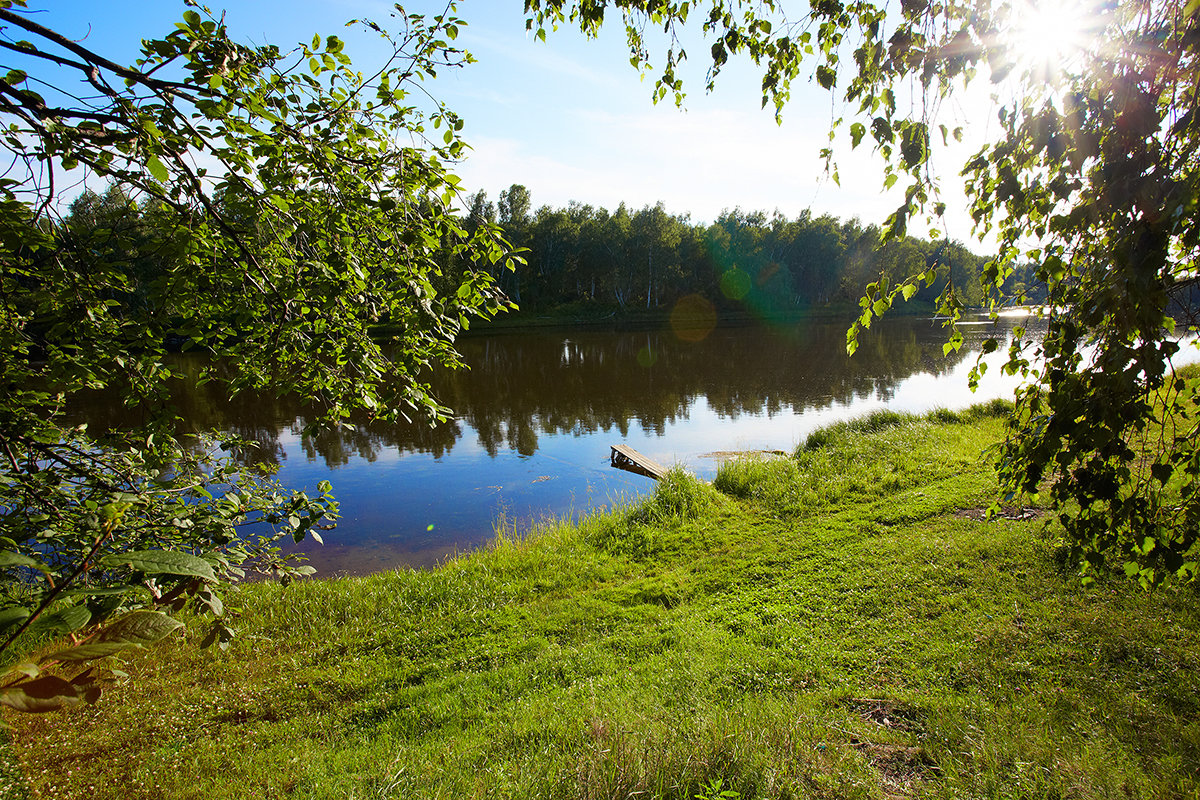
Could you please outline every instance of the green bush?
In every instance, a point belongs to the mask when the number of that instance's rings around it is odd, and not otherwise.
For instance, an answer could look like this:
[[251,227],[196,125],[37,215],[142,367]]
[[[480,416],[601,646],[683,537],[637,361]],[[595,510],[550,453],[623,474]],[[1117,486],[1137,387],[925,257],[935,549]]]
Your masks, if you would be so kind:
[[835,423],[811,432],[803,443],[796,451],[797,455],[826,447],[836,440],[850,435],[874,433],[889,428],[926,421],[942,424],[967,424],[990,418],[1006,419],[1012,415],[1014,407],[1013,402],[999,397],[986,402],[975,404],[963,410],[954,410],[943,408],[935,409],[923,415],[917,415],[884,409],[879,409],[861,417]]

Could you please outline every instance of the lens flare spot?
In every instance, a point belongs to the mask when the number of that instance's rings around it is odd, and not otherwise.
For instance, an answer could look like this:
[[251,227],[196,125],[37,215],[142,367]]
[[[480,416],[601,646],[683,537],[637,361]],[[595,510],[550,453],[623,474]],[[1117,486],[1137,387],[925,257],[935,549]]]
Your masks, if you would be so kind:
[[749,292],[753,281],[748,273],[738,268],[734,267],[722,274],[720,281],[720,289],[727,298],[734,300],[742,300]]
[[640,366],[644,368],[652,367],[657,360],[657,355],[648,345],[641,347],[637,355],[637,361]]
[[772,261],[763,267],[758,273],[755,282],[757,286],[761,288],[766,284],[780,272],[781,266],[778,262]]
[[691,294],[680,299],[671,311],[670,324],[673,332],[678,339],[688,342],[699,342],[706,338],[716,326],[717,312],[713,304],[701,295]]

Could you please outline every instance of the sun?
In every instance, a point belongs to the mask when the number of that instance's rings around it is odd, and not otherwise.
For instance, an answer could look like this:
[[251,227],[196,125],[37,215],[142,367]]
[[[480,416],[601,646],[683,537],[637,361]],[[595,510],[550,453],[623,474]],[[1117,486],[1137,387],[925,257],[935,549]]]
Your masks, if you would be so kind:
[[1098,3],[1087,0],[1014,0],[1009,9],[1007,30],[1003,37],[1005,47],[1010,52],[1010,66],[1036,79],[1053,81],[1063,74],[1072,72],[1098,45],[1104,25],[1103,13]]

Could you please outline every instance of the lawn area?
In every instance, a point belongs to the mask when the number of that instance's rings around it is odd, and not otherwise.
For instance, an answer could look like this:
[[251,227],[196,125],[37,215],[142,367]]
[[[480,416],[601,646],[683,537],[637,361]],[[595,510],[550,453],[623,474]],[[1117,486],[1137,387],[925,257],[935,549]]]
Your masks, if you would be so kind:
[[0,793],[43,798],[980,798],[1177,798],[1200,796],[1200,602],[1195,586],[1145,591],[1115,574],[1085,588],[1062,556],[1053,521],[1036,512],[982,519],[996,480],[981,453],[1004,435],[997,408],[919,418],[888,415],[825,430],[792,457],[728,463],[711,486],[674,471],[652,498],[615,512],[499,537],[493,546],[425,572],[401,571],[363,578],[245,585],[236,592],[239,635],[227,652],[199,650],[202,626],[127,659],[129,678],[92,707],[39,717],[8,715],[10,747],[0,773]]

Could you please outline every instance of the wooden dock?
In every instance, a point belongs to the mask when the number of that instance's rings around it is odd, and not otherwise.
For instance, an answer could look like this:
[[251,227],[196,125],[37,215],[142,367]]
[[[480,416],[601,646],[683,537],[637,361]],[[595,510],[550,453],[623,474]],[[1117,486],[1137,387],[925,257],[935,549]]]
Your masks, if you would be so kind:
[[658,480],[662,480],[669,470],[631,447],[624,445],[612,445],[610,461],[613,467],[631,472]]

